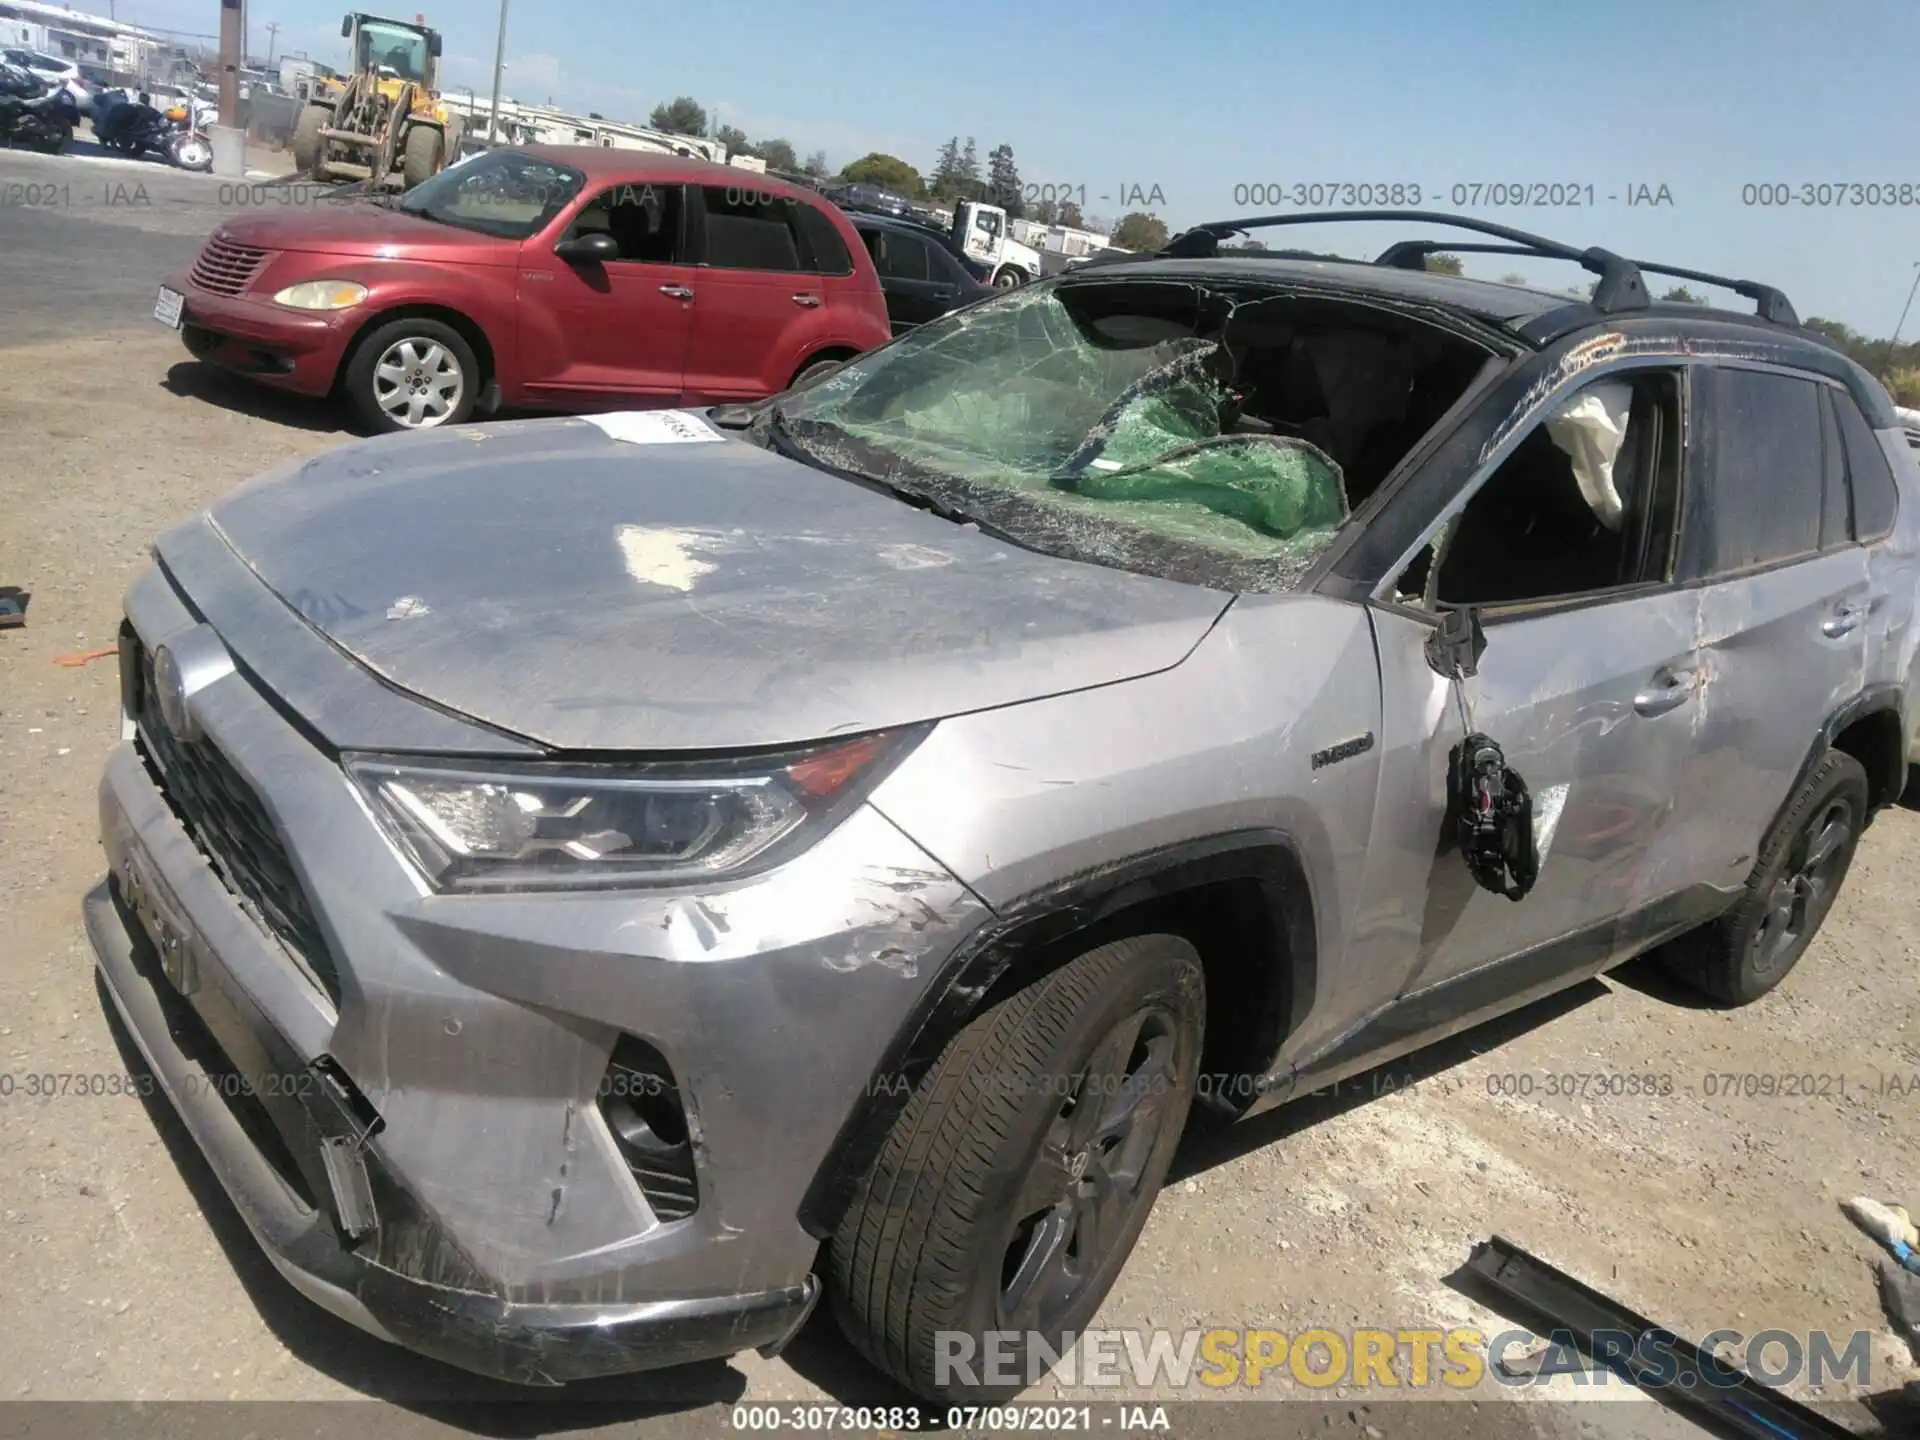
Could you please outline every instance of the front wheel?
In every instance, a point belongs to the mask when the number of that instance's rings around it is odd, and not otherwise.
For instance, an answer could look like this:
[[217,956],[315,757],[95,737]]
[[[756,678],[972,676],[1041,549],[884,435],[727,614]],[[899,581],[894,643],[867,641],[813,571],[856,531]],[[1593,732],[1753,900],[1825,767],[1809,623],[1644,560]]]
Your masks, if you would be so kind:
[[1015,288],[1024,282],[1026,277],[1020,270],[1010,267],[1003,267],[994,274],[992,284],[995,289],[1008,289]]
[[831,1242],[831,1294],[841,1328],[869,1360],[922,1397],[945,1403],[1000,1398],[1036,1381],[1066,1341],[1091,1320],[1133,1248],[1171,1163],[1195,1090],[1206,1008],[1203,969],[1194,948],[1178,936],[1147,935],[1100,945],[979,1015],[949,1043],[896,1122]]
[[1723,1006],[1750,1004],[1777,986],[1800,960],[1827,915],[1843,883],[1868,816],[1869,781],[1859,761],[1839,750],[1829,750],[1796,792],[1765,841],[1740,901],[1722,918],[1672,943],[1661,956],[1674,974]]
[[196,133],[182,133],[171,138],[166,142],[165,156],[176,167],[189,171],[206,172],[211,170],[213,163],[213,155],[210,143]]
[[458,332],[446,324],[430,319],[401,319],[378,328],[357,347],[344,379],[347,396],[363,426],[375,434],[434,428],[463,421],[472,413],[479,389],[478,364],[470,346]]

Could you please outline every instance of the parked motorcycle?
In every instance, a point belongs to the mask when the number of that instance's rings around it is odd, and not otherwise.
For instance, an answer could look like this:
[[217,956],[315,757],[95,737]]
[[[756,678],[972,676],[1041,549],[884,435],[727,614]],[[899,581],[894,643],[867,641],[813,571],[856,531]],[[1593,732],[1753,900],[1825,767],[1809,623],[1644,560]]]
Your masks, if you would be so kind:
[[56,87],[26,68],[0,62],[0,140],[23,143],[49,154],[57,154],[70,142],[79,119],[78,104],[64,86]]
[[141,99],[133,99],[123,91],[105,91],[95,97],[93,127],[96,140],[105,148],[134,156],[151,151],[181,169],[209,172],[213,159],[209,138],[194,124],[190,108],[183,103],[163,111]]

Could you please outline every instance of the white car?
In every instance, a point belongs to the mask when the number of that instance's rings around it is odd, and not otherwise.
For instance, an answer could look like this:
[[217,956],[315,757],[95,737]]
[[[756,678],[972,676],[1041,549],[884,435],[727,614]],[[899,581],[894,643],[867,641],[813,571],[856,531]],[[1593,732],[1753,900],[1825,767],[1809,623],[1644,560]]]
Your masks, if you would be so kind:
[[92,92],[81,80],[77,65],[73,62],[30,49],[9,47],[0,53],[8,63],[27,69],[52,84],[63,85],[73,96],[82,114],[91,114]]

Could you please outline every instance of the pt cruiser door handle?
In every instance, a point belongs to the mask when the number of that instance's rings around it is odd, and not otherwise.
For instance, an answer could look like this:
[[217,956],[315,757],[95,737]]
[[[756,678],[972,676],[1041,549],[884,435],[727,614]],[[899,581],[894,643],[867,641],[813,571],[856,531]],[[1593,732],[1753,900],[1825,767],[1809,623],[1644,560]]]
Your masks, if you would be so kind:
[[685,300],[691,300],[695,294],[690,287],[679,285],[660,285],[659,290],[661,294],[674,298]]
[[807,293],[797,293],[791,297],[794,303],[808,308],[817,307],[823,303],[820,296]]
[[1672,711],[1688,701],[1701,687],[1703,676],[1699,669],[1674,669],[1662,671],[1655,676],[1656,687],[1639,692],[1634,698],[1633,705],[1637,714],[1646,717],[1655,717]]

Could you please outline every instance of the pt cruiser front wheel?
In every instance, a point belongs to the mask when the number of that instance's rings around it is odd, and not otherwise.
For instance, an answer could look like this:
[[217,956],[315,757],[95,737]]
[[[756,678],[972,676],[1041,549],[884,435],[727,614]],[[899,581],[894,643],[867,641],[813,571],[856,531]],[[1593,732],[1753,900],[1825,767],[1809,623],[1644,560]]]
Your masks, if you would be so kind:
[[1046,1355],[1091,1320],[1133,1247],[1170,1165],[1194,1095],[1206,1010],[1203,969],[1194,948],[1178,936],[1152,935],[1117,941],[1089,951],[983,1012],[948,1045],[900,1115],[831,1243],[831,1292],[838,1321],[858,1350],[904,1385],[927,1398],[951,1401],[1009,1394],[1043,1375]]

